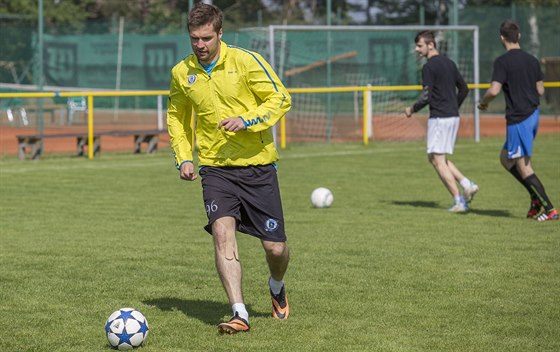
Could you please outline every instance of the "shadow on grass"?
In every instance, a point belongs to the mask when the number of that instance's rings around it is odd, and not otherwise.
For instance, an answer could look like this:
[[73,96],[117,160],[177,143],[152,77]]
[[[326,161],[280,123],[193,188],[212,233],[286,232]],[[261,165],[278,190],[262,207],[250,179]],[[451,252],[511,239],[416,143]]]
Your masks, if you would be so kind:
[[469,213],[486,216],[501,217],[512,217],[511,213],[510,212],[506,210],[494,209],[480,209],[470,208]]
[[[470,208],[468,212],[464,213],[458,213],[461,215],[475,214],[477,215],[497,217],[512,217],[511,213],[507,210],[495,209],[482,209]],[[394,201],[390,202],[394,205],[403,206],[419,207],[430,208],[440,208],[438,203],[430,201]]]
[[400,206],[424,207],[427,208],[439,208],[439,207],[438,203],[430,201],[392,201],[392,204]]
[[[231,311],[231,306],[227,304],[219,302],[203,300],[192,300],[169,297],[164,297],[162,298],[152,299],[143,301],[144,304],[156,307],[163,311],[171,311],[178,310],[182,312],[187,316],[195,318],[207,324],[214,325],[222,321],[223,316],[229,314]],[[271,315],[256,312],[251,309],[250,305],[246,305],[247,310],[252,317],[267,317]]]

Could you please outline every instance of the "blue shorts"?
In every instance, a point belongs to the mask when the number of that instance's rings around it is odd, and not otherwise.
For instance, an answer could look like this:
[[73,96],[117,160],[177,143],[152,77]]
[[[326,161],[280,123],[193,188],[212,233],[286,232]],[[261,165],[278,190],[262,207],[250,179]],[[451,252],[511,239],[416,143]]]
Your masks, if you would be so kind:
[[529,157],[532,155],[533,143],[538,131],[539,121],[539,111],[537,108],[528,118],[516,124],[507,125],[506,136],[506,141],[503,148],[508,151],[508,159],[516,159],[525,156]]

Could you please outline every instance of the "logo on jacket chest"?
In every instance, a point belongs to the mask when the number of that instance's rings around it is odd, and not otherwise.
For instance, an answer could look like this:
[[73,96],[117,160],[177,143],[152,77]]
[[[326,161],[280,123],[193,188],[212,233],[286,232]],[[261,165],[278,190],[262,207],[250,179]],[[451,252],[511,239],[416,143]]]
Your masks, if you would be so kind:
[[197,78],[196,74],[192,74],[188,76],[188,84],[191,85],[195,83],[197,79]]

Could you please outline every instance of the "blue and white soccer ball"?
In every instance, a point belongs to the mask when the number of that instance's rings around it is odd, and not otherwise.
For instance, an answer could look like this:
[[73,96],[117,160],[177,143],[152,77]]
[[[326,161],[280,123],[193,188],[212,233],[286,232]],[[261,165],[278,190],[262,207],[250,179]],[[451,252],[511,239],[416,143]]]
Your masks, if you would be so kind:
[[138,347],[144,343],[147,338],[149,330],[148,323],[144,315],[138,311],[132,308],[121,308],[110,315],[105,325],[105,329],[108,341],[111,346],[119,350],[129,350]]

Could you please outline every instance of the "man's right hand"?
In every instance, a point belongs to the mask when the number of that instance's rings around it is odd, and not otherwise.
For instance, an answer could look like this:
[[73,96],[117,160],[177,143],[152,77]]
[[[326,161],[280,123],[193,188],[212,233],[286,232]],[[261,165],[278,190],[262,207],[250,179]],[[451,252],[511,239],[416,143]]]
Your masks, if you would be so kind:
[[194,171],[194,164],[191,162],[184,162],[180,167],[180,178],[184,180],[191,181],[192,181],[196,180],[198,176]]

